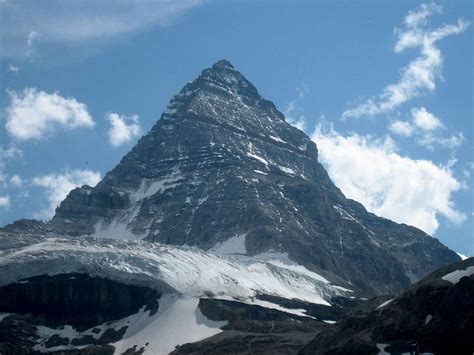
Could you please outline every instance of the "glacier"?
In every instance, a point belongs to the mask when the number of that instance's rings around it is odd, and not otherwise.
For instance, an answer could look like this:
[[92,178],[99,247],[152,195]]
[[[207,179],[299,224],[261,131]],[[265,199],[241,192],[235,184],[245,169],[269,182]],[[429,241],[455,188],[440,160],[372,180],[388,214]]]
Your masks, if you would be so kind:
[[122,283],[153,288],[164,294],[173,293],[190,297],[201,297],[205,295],[226,296],[239,300],[250,300],[260,294],[264,294],[329,306],[332,297],[346,296],[351,291],[332,284],[322,276],[298,265],[291,265],[285,255],[269,254],[254,257],[238,254],[220,254],[202,250],[195,247],[163,245],[144,241],[118,240],[88,237],[74,238],[49,237],[47,238],[24,236],[16,243],[0,242],[0,286],[5,285],[38,275],[53,275],[63,273],[85,273],[91,276],[98,276]]

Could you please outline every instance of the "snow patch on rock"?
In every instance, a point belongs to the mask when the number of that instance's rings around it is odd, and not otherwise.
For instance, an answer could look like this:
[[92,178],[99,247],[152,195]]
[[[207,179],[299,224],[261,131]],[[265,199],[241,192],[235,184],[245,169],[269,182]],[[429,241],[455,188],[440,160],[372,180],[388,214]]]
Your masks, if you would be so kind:
[[442,279],[450,282],[453,284],[457,284],[460,280],[461,278],[466,276],[468,277],[474,274],[474,266],[470,266],[463,270],[459,269],[447,274],[442,277]]
[[216,246],[211,249],[211,251],[217,254],[224,254],[222,255],[231,254],[247,254],[245,243],[246,239],[246,233],[242,234],[239,234],[226,240],[227,241],[217,243]]

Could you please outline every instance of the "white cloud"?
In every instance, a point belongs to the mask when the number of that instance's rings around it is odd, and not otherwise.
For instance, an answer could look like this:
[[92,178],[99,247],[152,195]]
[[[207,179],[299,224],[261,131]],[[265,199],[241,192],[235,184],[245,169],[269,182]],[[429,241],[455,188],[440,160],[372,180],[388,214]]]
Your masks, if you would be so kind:
[[127,116],[122,116],[115,113],[108,113],[106,117],[109,122],[110,122],[111,126],[108,131],[109,141],[112,146],[117,147],[121,145],[129,142],[136,137],[140,136],[141,132],[141,128],[138,121],[139,117],[137,115]]
[[7,108],[7,118],[5,127],[10,135],[21,140],[36,139],[40,139],[52,134],[56,130],[60,128],[69,130],[80,127],[94,127],[94,122],[87,110],[87,106],[71,97],[67,98],[60,96],[57,92],[50,94],[43,91],[39,91],[35,88],[25,88],[22,92],[8,91],[9,95],[9,104]]
[[71,1],[52,0],[45,2],[41,1],[23,2],[13,2],[2,8],[2,35],[0,39],[1,57],[25,57],[25,52],[31,56],[34,44],[38,47],[42,42],[75,45],[92,42],[97,43],[103,43],[124,36],[132,35],[146,30],[156,26],[167,26],[172,24],[182,15],[191,9],[203,4],[204,0],[180,0],[140,1],[93,0]]
[[434,233],[439,225],[438,216],[443,216],[455,223],[462,223],[466,217],[463,213],[457,211],[452,200],[452,194],[462,188],[462,184],[454,177],[449,167],[439,166],[428,160],[417,160],[397,154],[393,142],[388,138],[381,140],[355,134],[344,136],[332,129],[324,131],[319,125],[311,137],[318,146],[321,161],[325,164],[332,179],[347,197],[359,201],[370,211],[400,223],[404,223],[415,226],[430,234]]
[[10,63],[8,66],[7,71],[10,72],[15,72],[13,73],[19,72],[20,69],[19,66],[16,66]]
[[425,107],[421,107],[419,108],[415,108],[411,110],[411,114],[413,118],[414,124],[423,130],[428,131],[436,130],[443,127],[442,121],[431,113],[427,111]]
[[14,146],[10,146],[9,148],[4,148],[0,145],[0,187],[5,184],[8,177],[5,172],[5,166],[9,160],[10,161],[11,161],[17,158],[20,158],[23,154],[23,152],[19,149]]
[[424,95],[435,90],[437,79],[441,78],[441,72],[443,61],[442,53],[436,45],[438,41],[446,37],[459,34],[465,31],[470,23],[460,18],[455,25],[444,25],[433,30],[425,28],[431,15],[441,12],[441,7],[435,4],[424,5],[415,11],[410,11],[405,18],[403,28],[394,30],[398,38],[394,48],[395,53],[399,53],[409,48],[415,47],[420,49],[421,54],[401,70],[400,79],[396,83],[386,86],[380,95],[367,100],[365,103],[343,112],[343,118],[367,116],[373,116],[391,111],[413,98]]
[[433,14],[442,12],[442,7],[434,3],[428,4],[421,4],[418,10],[413,11],[413,10],[409,11],[409,14],[405,17],[404,22],[406,26],[411,28],[416,27],[422,24],[427,24],[427,18]]
[[0,196],[0,208],[4,208],[5,209],[9,208],[10,204],[10,198],[7,194],[6,196]]
[[55,174],[57,173],[35,177],[32,181],[33,185],[41,187],[45,189],[48,202],[48,207],[34,215],[36,218],[47,219],[51,218],[54,214],[56,208],[64,199],[70,191],[77,187],[84,185],[95,186],[101,179],[99,172],[88,170],[74,169],[76,170],[68,170],[63,174]]
[[18,175],[13,175],[10,179],[10,184],[16,187],[21,187],[23,184],[23,179]]
[[389,130],[393,133],[397,135],[408,137],[412,135],[414,131],[414,127],[409,123],[411,122],[397,120],[397,121],[392,122],[389,127]]
[[449,135],[444,134],[444,129],[445,127],[440,119],[433,114],[427,111],[425,107],[411,109],[411,122],[398,120],[391,123],[388,128],[390,132],[396,135],[408,137],[413,136],[417,144],[430,150],[434,150],[437,148],[441,148],[454,150],[463,144],[466,140],[463,134],[459,132]]
[[462,145],[466,140],[464,136],[460,131],[447,137],[444,137],[430,133],[425,134],[416,142],[420,145],[431,150],[441,147],[441,148],[454,149]]

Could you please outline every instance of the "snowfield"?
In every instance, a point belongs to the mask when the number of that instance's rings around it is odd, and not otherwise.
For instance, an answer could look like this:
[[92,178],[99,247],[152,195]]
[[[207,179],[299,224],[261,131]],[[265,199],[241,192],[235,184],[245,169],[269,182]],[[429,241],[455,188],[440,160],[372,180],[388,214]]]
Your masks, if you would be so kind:
[[92,276],[98,276],[119,282],[154,288],[164,293],[176,293],[187,297],[216,296],[228,296],[238,300],[252,299],[258,294],[272,295],[290,299],[298,299],[312,303],[330,305],[331,298],[335,296],[346,296],[349,291],[331,284],[323,277],[297,264],[292,265],[285,255],[279,254],[250,257],[238,254],[220,254],[203,251],[192,247],[179,247],[139,241],[127,241],[98,238],[46,238],[26,237],[16,243],[0,244],[0,285],[5,285],[26,278],[43,274],[77,273],[86,273]]

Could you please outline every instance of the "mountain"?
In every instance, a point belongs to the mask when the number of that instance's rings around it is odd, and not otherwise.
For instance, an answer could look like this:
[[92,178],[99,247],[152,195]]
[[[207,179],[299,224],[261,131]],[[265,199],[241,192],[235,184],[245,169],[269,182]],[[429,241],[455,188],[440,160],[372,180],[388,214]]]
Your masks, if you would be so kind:
[[437,271],[416,284],[406,292],[382,302],[376,298],[352,310],[341,320],[321,333],[300,352],[300,354],[398,354],[402,353],[463,354],[474,354],[474,257],[461,262],[452,264]]
[[318,149],[306,134],[287,123],[273,103],[263,98],[252,84],[227,61],[222,60],[205,70],[171,99],[165,111],[153,127],[103,180],[95,187],[83,186],[72,191],[56,210],[55,216],[47,223],[22,220],[3,228],[2,234],[9,236],[31,234],[140,240],[179,246],[195,246],[211,252],[257,256],[267,253],[277,254],[318,274],[335,284],[353,290],[357,295],[364,296],[399,292],[438,267],[460,260],[458,255],[427,234],[413,227],[396,223],[367,212],[361,204],[346,198],[330,179],[325,169],[318,161]]
[[[362,345],[371,352],[381,340],[393,347],[394,338],[406,343],[413,340],[383,327],[377,308],[383,297],[366,302],[364,297],[399,293],[437,268],[460,260],[458,255],[417,228],[395,223],[367,212],[361,204],[346,198],[332,182],[318,159],[318,148],[304,133],[287,123],[274,104],[262,97],[251,83],[228,62],[221,60],[203,72],[174,96],[156,124],[96,187],[83,186],[72,191],[60,205],[51,221],[21,220],[0,229],[0,351],[4,354],[145,354],[256,353],[293,354],[301,350],[310,353],[323,348],[347,349],[343,339],[346,334],[360,344],[360,335],[351,328],[354,313],[361,328],[370,328],[371,321],[380,325],[386,334],[371,334]],[[405,322],[416,326],[429,310],[435,325],[446,321],[451,327],[470,301],[456,303],[454,299],[471,294],[442,282],[439,290],[450,295],[445,308],[454,310],[453,320],[446,313],[424,307],[444,300],[436,291],[402,295],[382,312],[384,318],[397,329]],[[407,298],[419,309],[416,313],[405,306]],[[459,271],[449,269],[443,275]],[[465,277],[459,285],[467,285]]]

